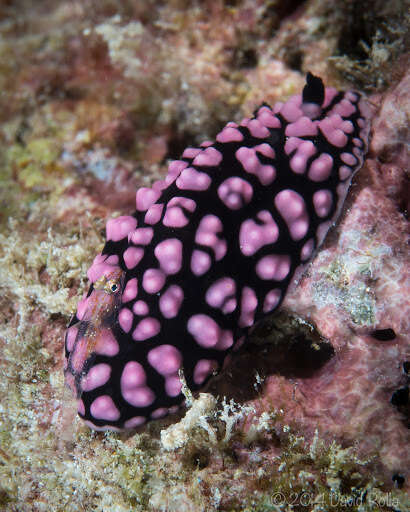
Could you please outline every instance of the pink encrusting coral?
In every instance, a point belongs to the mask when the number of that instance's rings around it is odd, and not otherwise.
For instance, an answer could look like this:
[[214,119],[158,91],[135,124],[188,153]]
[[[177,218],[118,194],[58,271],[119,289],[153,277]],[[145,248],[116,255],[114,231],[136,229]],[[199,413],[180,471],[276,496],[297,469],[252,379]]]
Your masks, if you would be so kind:
[[111,220],[107,223],[107,243],[87,274],[92,284],[70,324],[66,337],[66,381],[78,399],[78,413],[92,427],[98,429],[131,428],[174,411],[183,400],[178,372],[182,367],[189,389],[198,389],[223,365],[230,351],[240,345],[249,328],[280,305],[292,280],[301,272],[339,214],[353,175],[361,167],[367,146],[369,109],[359,94],[324,87],[321,79],[309,74],[303,92],[271,108],[265,105],[256,110],[254,118],[228,124],[216,137],[216,142],[185,150],[180,160],[170,164],[168,177],[136,192],[136,213]]

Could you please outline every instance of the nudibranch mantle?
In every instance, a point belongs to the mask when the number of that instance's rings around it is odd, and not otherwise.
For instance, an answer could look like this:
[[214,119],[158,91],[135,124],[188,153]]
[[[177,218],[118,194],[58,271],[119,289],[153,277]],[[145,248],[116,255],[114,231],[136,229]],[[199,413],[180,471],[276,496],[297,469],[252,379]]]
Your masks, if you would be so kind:
[[109,220],[106,227],[106,243],[102,253],[97,256],[87,274],[91,284],[69,325],[65,339],[65,379],[78,401],[78,413],[90,427],[99,430],[133,428],[176,411],[184,399],[178,372],[182,367],[189,389],[200,389],[230,358],[229,353],[239,348],[253,325],[280,305],[292,280],[301,273],[339,214],[353,175],[362,165],[367,146],[370,112],[365,100],[357,92],[340,92],[330,87],[325,88],[321,79],[309,73],[303,92],[271,108],[266,103],[256,110],[253,118],[227,124],[217,136],[215,142],[206,141],[197,148],[186,148],[180,160],[171,162],[166,178],[136,192],[136,213]]

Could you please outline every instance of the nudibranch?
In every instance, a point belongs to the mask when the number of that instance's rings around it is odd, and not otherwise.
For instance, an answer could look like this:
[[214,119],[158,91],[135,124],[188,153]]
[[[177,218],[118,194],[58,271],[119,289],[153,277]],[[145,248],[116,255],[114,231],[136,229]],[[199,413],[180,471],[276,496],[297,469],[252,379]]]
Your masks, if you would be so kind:
[[197,148],[187,147],[180,160],[171,162],[166,178],[136,192],[136,213],[108,220],[106,228],[106,244],[88,271],[90,285],[69,325],[65,339],[65,379],[78,401],[78,413],[90,427],[99,430],[133,428],[176,411],[183,401],[179,371],[183,369],[187,385],[193,391],[203,386],[230,358],[229,354],[242,344],[251,326],[280,306],[292,280],[299,276],[339,214],[353,176],[363,163],[369,131],[369,107],[358,92],[338,92],[332,87],[324,87],[322,80],[308,73],[303,92],[271,108],[266,103],[256,110],[253,118],[229,123],[218,133],[214,142],[206,141]]

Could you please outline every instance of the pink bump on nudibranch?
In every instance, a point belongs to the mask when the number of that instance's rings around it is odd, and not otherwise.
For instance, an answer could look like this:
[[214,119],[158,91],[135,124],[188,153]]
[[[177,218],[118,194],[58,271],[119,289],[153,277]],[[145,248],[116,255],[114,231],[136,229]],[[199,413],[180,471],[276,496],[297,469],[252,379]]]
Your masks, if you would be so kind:
[[222,224],[219,218],[213,215],[207,215],[202,218],[195,235],[195,243],[211,247],[215,254],[215,259],[218,261],[224,257],[226,253],[227,247],[226,241],[218,236],[218,234],[223,228]]
[[120,382],[122,395],[127,402],[136,407],[146,407],[152,404],[155,398],[155,394],[146,384],[146,374],[142,365],[135,361],[129,361],[125,366],[122,373]]
[[350,153],[342,153],[341,156],[341,160],[345,163],[351,166],[355,165],[357,164],[357,160],[355,156]]
[[129,419],[124,422],[124,427],[127,429],[131,429],[142,425],[146,422],[146,418],[142,416],[136,416],[134,417]]
[[142,300],[139,300],[135,302],[133,306],[133,310],[134,314],[140,316],[147,315],[149,312],[149,308],[146,302]]
[[258,138],[267,138],[270,134],[269,130],[257,119],[252,119],[247,123],[247,127],[253,137]]
[[307,117],[303,116],[295,121],[295,122],[290,124],[286,127],[285,134],[288,137],[293,136],[297,137],[310,136],[316,136],[318,132],[317,128],[317,124]]
[[150,228],[138,228],[132,231],[128,234],[128,241],[136,245],[146,245],[150,244],[151,241],[153,236],[153,228],[149,227]]
[[194,159],[192,163],[193,165],[202,166],[218,166],[222,160],[222,155],[219,151],[212,147],[208,147],[200,152]]
[[309,102],[303,102],[301,106],[301,109],[304,115],[305,116],[309,119],[315,119],[320,116],[321,112],[321,108],[318,104]]
[[339,169],[339,177],[341,180],[345,180],[350,177],[352,172],[350,168],[346,166],[341,166]]
[[267,313],[274,310],[279,302],[280,300],[281,294],[281,290],[279,289],[273,289],[268,292],[265,297],[263,305],[263,313]]
[[189,221],[185,214],[183,210],[187,210],[191,213],[195,211],[196,207],[196,203],[191,199],[183,197],[178,196],[172,198],[168,203],[166,208],[166,212],[163,220],[163,224],[168,227],[183,227],[188,224]]
[[122,301],[123,303],[127,302],[131,300],[134,300],[137,295],[138,289],[137,278],[131,278],[127,283],[122,294]]
[[218,188],[218,195],[221,200],[229,209],[236,210],[246,205],[251,201],[253,194],[253,188],[248,182],[238,177],[230,177],[220,184]]
[[345,118],[350,116],[356,112],[356,106],[352,104],[346,96],[344,98],[331,109],[332,114],[337,114]]
[[163,271],[159,269],[152,268],[145,271],[143,275],[142,284],[143,287],[146,292],[151,294],[159,292],[165,284],[166,277]]
[[313,196],[313,203],[316,213],[320,217],[326,217],[329,213],[333,202],[332,197],[330,190],[323,189],[315,192]]
[[255,174],[258,169],[260,165],[260,162],[256,155],[255,149],[250,147],[242,146],[235,153],[236,157],[242,165],[245,171]]
[[182,158],[192,159],[196,157],[202,150],[199,148],[189,147],[185,149],[182,155]]
[[261,258],[258,262],[256,266],[256,272],[259,277],[264,280],[272,280],[281,281],[287,277],[289,273],[290,269],[290,257],[287,255],[268,255]]
[[200,359],[197,363],[194,369],[193,379],[195,384],[199,385],[203,383],[213,372],[218,366],[217,360],[204,359]]
[[161,191],[149,188],[143,187],[137,190],[136,197],[136,209],[139,211],[144,211],[148,210],[151,205],[155,203],[160,196],[161,195]]
[[170,164],[168,168],[168,173],[165,179],[166,184],[171,184],[179,176],[183,169],[187,168],[189,164],[185,161],[181,160],[175,160],[170,163]]
[[128,333],[131,329],[134,317],[132,312],[127,308],[122,308],[119,313],[118,318],[120,326],[123,331]]
[[308,230],[309,224],[309,219],[306,208],[305,202],[302,196],[296,192],[290,189],[286,189],[276,194],[274,201],[276,207],[288,226],[291,236],[293,240],[299,240],[305,236]]
[[279,119],[275,116],[273,112],[269,107],[265,106],[264,106],[260,108],[259,109],[257,113],[257,119],[265,126],[269,128],[279,128],[281,127],[281,123]]
[[292,123],[296,121],[304,115],[300,107],[302,102],[300,94],[292,97],[284,104],[280,108],[280,113],[288,122]]
[[178,313],[183,300],[184,294],[182,288],[177,285],[171,285],[165,292],[161,294],[159,301],[159,307],[162,315],[166,318],[174,318]]
[[199,250],[194,250],[192,254],[191,263],[191,270],[193,274],[197,276],[202,275],[207,272],[210,268],[212,263],[211,258],[206,252]]
[[236,303],[235,294],[236,288],[235,281],[231,278],[225,277],[218,280],[208,288],[205,297],[207,303],[211,306],[215,308],[219,308],[226,314],[230,313],[234,311],[236,307]]
[[247,327],[251,326],[254,322],[255,311],[258,304],[258,300],[255,291],[251,288],[245,286],[242,291],[241,304],[241,314],[239,320],[239,327]]
[[227,126],[221,132],[217,134],[216,139],[216,141],[222,143],[235,142],[239,142],[243,140],[243,136],[241,132],[237,129],[233,127]]
[[275,102],[272,109],[271,109],[274,114],[276,114],[280,113],[281,110],[285,103],[280,101],[279,102]]
[[158,223],[161,218],[164,205],[159,203],[158,203],[151,205],[148,209],[145,215],[144,222],[150,225],[152,225]]
[[153,368],[159,373],[163,376],[168,376],[176,373],[180,368],[182,364],[182,357],[181,353],[177,348],[172,345],[168,344],[164,344],[157,347],[149,351],[147,357],[148,361]]
[[96,398],[92,403],[90,407],[90,412],[92,416],[96,419],[108,420],[109,421],[114,421],[118,420],[120,416],[120,412],[116,406],[112,399],[109,395],[103,395]]
[[198,314],[190,317],[188,321],[187,326],[188,331],[194,338],[197,343],[204,348],[209,348],[216,346],[220,338],[221,330],[217,323],[210,317],[206,315],[202,314]]
[[310,166],[308,173],[308,177],[313,181],[317,182],[326,180],[330,175],[331,171],[333,167],[333,160],[332,156],[326,153],[322,153],[319,157],[314,160]]
[[154,253],[160,264],[162,270],[168,275],[172,275],[178,273],[181,268],[182,264],[182,254],[183,248],[182,243],[179,239],[175,238],[170,238],[172,239],[167,239],[159,243],[155,248]]
[[254,147],[255,150],[259,153],[269,158],[275,158],[275,152],[271,145],[270,145],[266,143],[262,143]]
[[84,415],[85,415],[85,408],[83,400],[81,400],[81,399],[77,401],[77,409],[79,414]]
[[175,374],[167,376],[165,379],[165,391],[168,396],[174,397],[180,394],[182,388],[182,384],[179,377],[178,373],[175,373]]
[[155,336],[160,332],[161,328],[160,322],[156,318],[148,317],[141,320],[137,325],[135,329],[132,334],[132,338],[136,341],[142,341],[151,338]]
[[251,148],[243,146],[236,151],[235,155],[243,167],[246,172],[256,175],[262,184],[263,185],[269,185],[274,181],[276,173],[275,168],[271,165],[265,165],[260,162],[256,153],[255,148]]
[[164,180],[156,180],[152,185],[151,187],[153,190],[161,192],[167,188],[168,188],[169,184]]
[[135,218],[131,216],[121,216],[116,218],[107,220],[106,229],[106,239],[116,241],[120,240],[126,237],[130,231],[134,230],[137,226],[137,222]]
[[151,418],[154,419],[158,419],[163,417],[167,414],[168,410],[168,409],[164,407],[154,410],[151,414]]
[[344,147],[347,143],[348,139],[345,133],[345,131],[348,133],[350,129],[349,125],[346,125],[340,115],[336,114],[329,117],[326,117],[319,122],[318,127],[330,144],[339,148]]
[[246,256],[251,256],[264,246],[274,243],[278,239],[279,233],[279,229],[272,216],[267,210],[261,210],[256,216],[260,223],[256,223],[253,219],[248,219],[243,222],[240,228],[239,237],[239,245],[242,253]]
[[293,171],[298,174],[303,174],[306,169],[308,160],[317,152],[316,148],[312,141],[303,141],[298,147],[296,151],[295,155],[293,155],[290,161],[290,166]]
[[124,252],[123,256],[125,264],[128,269],[132,269],[137,266],[143,257],[144,253],[144,249],[140,248],[132,247],[128,247]]
[[335,88],[331,87],[326,87],[325,90],[325,92],[323,104],[322,106],[323,108],[327,108],[333,100],[338,93],[338,92]]
[[303,246],[301,250],[301,254],[300,257],[302,261],[306,261],[312,254],[314,247],[314,241],[313,239],[309,239]]
[[211,183],[211,179],[206,173],[198,171],[192,167],[190,167],[183,170],[180,175],[177,179],[176,182],[177,187],[182,190],[186,190],[203,191],[208,189]]
[[231,331],[227,330],[222,330],[214,320],[207,315],[202,314],[198,314],[190,317],[187,323],[187,327],[188,331],[199,345],[204,348],[212,348],[218,350],[226,350],[233,345],[233,336]]
[[294,151],[304,142],[303,139],[302,139],[295,137],[290,137],[286,140],[284,148],[286,155],[289,155]]
[[105,363],[101,363],[92,367],[87,374],[81,381],[81,389],[84,391],[90,391],[107,383],[110,377],[111,371],[111,366]]

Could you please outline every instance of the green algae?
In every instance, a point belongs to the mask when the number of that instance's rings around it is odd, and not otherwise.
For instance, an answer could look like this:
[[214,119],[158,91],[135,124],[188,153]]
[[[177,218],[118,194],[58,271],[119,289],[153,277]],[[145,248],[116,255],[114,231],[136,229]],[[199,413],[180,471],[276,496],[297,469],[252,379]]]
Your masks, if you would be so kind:
[[12,146],[8,159],[12,160],[19,171],[18,178],[22,182],[23,186],[30,189],[37,186],[45,184],[45,179],[49,179],[49,174],[54,170],[53,167],[59,155],[59,151],[56,147],[56,142],[55,138],[38,138],[29,142],[24,146]]
[[[0,219],[0,226],[5,229],[9,218],[13,217],[17,219],[23,218],[32,210],[32,205],[39,201],[44,201],[46,198],[53,202],[60,197],[69,184],[74,181],[69,172],[65,170],[60,161],[61,149],[61,143],[55,134],[49,133],[44,135],[39,127],[37,134],[31,134],[26,143],[14,142],[6,146],[0,140],[0,151],[4,156],[0,164],[0,202],[1,206]],[[11,124],[4,123],[1,128],[8,139],[12,138],[16,128]],[[48,210],[49,205],[45,203]]]

